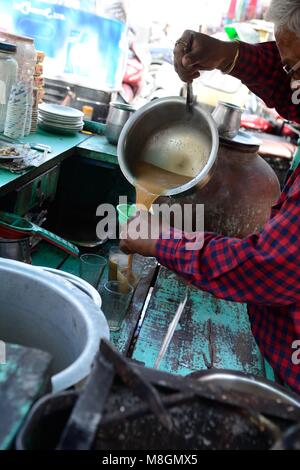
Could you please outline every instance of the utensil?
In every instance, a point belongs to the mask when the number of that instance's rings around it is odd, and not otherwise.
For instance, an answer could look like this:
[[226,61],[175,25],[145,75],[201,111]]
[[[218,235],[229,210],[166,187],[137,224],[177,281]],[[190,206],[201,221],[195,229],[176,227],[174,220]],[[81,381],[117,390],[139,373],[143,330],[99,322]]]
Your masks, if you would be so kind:
[[107,265],[107,261],[104,257],[92,254],[85,254],[80,257],[80,277],[91,285],[95,288],[97,288],[105,268]]
[[211,178],[216,164],[219,144],[219,137],[217,127],[210,114],[201,108],[198,103],[193,103],[193,113],[187,113],[186,104],[186,99],[179,97],[167,97],[150,102],[134,113],[125,125],[120,136],[118,147],[118,159],[121,170],[128,181],[133,185],[137,185],[136,165],[141,161],[151,163],[166,170],[172,171],[181,175],[191,176],[191,180],[174,188],[165,190],[162,196],[172,196],[184,193],[196,188],[205,186]]
[[122,130],[125,124],[133,113],[135,112],[135,108],[130,105],[116,102],[112,102],[110,105],[109,113],[107,118],[105,134],[109,142],[115,145],[117,144]]
[[[192,82],[191,82],[187,84],[187,110],[190,114],[192,112],[193,108],[194,97],[193,90],[193,86]],[[191,34],[190,40],[186,49],[185,53],[187,54],[191,52],[193,43],[194,41],[194,34]]]
[[[12,239],[0,238],[0,259],[1,258],[9,259],[22,262],[24,263],[31,264],[32,260],[31,259],[31,248],[30,237],[14,240]],[[0,230],[0,236],[1,238],[1,228]]]
[[52,244],[61,249],[67,253],[73,256],[79,256],[79,249],[74,245],[49,231],[44,229],[17,215],[4,212],[0,212],[0,236],[10,239],[17,239],[24,238],[24,236],[31,236],[41,238],[46,241]]
[[104,313],[109,325],[110,330],[114,332],[119,331],[121,327],[127,312],[134,290],[132,286],[128,284],[126,277],[124,281],[109,281],[103,286],[101,290],[101,294],[103,305],[103,309]]
[[38,108],[41,113],[47,114],[52,116],[65,117],[69,119],[75,119],[75,120],[80,118],[83,119],[84,115],[84,113],[74,108],[66,106],[64,106],[56,104],[43,103],[41,104],[40,104]]
[[109,338],[109,330],[107,322],[101,308],[92,301],[90,297],[66,280],[35,267],[22,263],[5,259],[0,259],[0,297],[1,309],[0,322],[1,340],[9,343],[23,345],[48,352],[53,357],[52,376],[52,382],[53,392],[64,390],[81,382],[89,375],[93,361],[99,349],[99,345],[102,338]]
[[76,109],[70,107],[53,104],[43,103],[39,105],[38,122],[39,126],[46,131],[66,135],[72,135],[82,130],[84,126],[83,118],[84,114],[80,111]]
[[220,137],[231,139],[235,138],[238,134],[241,126],[241,117],[244,109],[232,104],[223,102],[219,102],[215,110],[212,115],[215,122],[216,122],[219,132]]
[[300,397],[293,393],[268,381],[265,381],[259,378],[250,376],[240,372],[220,370],[221,371],[214,371],[213,370],[192,374],[192,377],[198,380],[202,384],[212,385],[220,387],[225,395],[234,392],[240,395],[241,399],[249,397],[258,401],[261,400],[268,400],[278,405],[282,405],[296,407],[299,413],[300,411]]
[[[52,153],[52,148],[48,145],[32,142],[26,142],[22,140],[18,139],[13,139],[3,135],[1,135],[0,140],[0,144],[1,142],[6,143],[17,144],[28,145],[31,149],[43,152],[46,150],[48,153]],[[24,158],[22,157],[17,157],[20,158]],[[17,158],[16,156],[14,159]]]
[[178,324],[185,308],[188,298],[188,294],[187,292],[185,298],[183,302],[181,302],[173,319],[169,326],[168,331],[165,337],[160,350],[156,361],[154,367],[154,369],[158,369],[164,357],[171,342],[175,332]]
[[77,288],[88,296],[94,303],[94,304],[100,308],[102,307],[102,301],[99,292],[94,288],[87,282],[77,276],[74,275],[67,272],[54,269],[46,267],[41,267],[42,270],[50,273],[60,277],[70,282]]

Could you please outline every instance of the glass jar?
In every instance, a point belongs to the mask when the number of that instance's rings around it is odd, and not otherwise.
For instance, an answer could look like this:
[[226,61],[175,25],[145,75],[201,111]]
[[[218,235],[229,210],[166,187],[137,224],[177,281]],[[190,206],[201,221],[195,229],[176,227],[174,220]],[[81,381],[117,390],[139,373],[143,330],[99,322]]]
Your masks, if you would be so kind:
[[17,63],[14,57],[17,49],[15,45],[8,43],[4,43],[0,42],[0,132],[4,131],[8,103],[11,90],[17,79],[17,74],[18,68]]

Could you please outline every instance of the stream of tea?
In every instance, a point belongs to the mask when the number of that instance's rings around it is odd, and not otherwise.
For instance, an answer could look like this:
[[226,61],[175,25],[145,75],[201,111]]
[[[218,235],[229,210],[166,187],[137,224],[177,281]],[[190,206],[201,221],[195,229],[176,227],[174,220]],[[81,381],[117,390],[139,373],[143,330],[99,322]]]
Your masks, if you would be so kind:
[[[141,151],[143,158],[135,163],[134,170],[134,174],[136,181],[136,203],[137,207],[141,206],[149,211],[157,198],[163,195],[170,190],[185,185],[197,176],[207,163],[209,158],[211,144],[206,134],[188,125],[180,123],[171,129],[168,127],[162,129],[149,140]],[[131,256],[129,260],[127,275],[128,282],[133,279],[133,257]]]

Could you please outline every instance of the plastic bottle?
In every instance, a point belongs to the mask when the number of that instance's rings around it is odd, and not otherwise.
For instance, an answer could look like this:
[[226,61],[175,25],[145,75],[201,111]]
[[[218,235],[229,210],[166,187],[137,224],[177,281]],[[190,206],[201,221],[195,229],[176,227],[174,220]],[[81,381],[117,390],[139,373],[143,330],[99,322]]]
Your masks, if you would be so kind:
[[26,84],[27,91],[26,106],[26,110],[25,131],[24,129],[25,136],[30,134],[31,129],[32,117],[33,91],[33,79],[35,71],[36,59],[36,52],[35,47],[33,41],[28,41],[23,44],[23,53],[21,69],[19,76],[20,80]]
[[8,102],[6,118],[5,122],[4,135],[10,138],[15,139],[19,139],[25,136],[25,127],[27,115],[28,91],[25,83],[18,81],[12,88]]
[[17,78],[18,66],[14,56],[17,50],[15,45],[8,43],[2,43],[1,41],[0,46],[0,132],[4,131],[5,124],[7,112],[7,108],[10,95],[13,86],[16,82]]

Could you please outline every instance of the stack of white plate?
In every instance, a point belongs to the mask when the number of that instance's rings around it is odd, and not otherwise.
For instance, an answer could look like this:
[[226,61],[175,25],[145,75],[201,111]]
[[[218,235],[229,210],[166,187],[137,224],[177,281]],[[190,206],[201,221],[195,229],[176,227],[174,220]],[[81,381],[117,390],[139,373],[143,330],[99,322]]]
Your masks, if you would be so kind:
[[84,125],[83,119],[84,115],[81,111],[70,107],[63,106],[56,104],[49,104],[43,103],[39,105],[38,123],[40,128],[49,132],[67,135],[71,135],[76,133],[82,130]]

